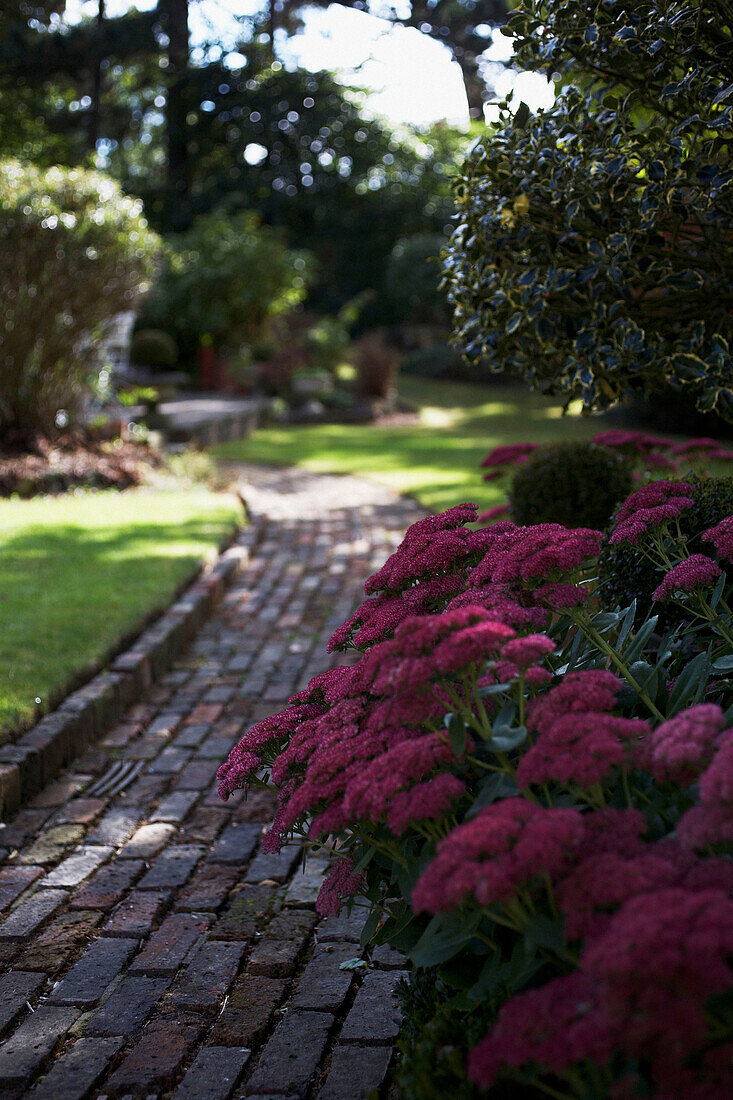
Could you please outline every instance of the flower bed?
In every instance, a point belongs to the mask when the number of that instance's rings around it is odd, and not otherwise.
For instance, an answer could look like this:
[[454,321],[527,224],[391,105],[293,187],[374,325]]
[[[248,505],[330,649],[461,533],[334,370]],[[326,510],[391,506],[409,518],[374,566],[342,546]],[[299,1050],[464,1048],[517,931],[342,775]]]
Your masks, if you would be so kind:
[[279,811],[265,844],[274,852],[292,834],[329,850],[333,866],[318,899],[318,911],[330,915],[357,896],[372,907],[364,937],[406,951],[416,968],[413,989],[406,995],[409,1028],[419,1018],[428,1042],[404,1043],[403,1088],[410,1096],[466,1095],[584,1097],[716,1097],[724,1094],[733,1046],[733,863],[729,858],[733,832],[733,611],[733,516],[698,533],[694,554],[678,520],[693,507],[694,486],[685,482],[658,481],[641,487],[620,506],[608,537],[611,544],[641,546],[658,577],[654,599],[681,611],[663,636],[655,613],[640,619],[635,608],[601,608],[595,587],[602,532],[547,523],[522,528],[506,521],[476,531],[477,508],[467,503],[412,525],[403,543],[366,585],[367,600],[331,639],[330,648],[359,650],[357,663],[318,675],[285,711],[251,727],[219,772],[221,794],[264,785],[277,790]]

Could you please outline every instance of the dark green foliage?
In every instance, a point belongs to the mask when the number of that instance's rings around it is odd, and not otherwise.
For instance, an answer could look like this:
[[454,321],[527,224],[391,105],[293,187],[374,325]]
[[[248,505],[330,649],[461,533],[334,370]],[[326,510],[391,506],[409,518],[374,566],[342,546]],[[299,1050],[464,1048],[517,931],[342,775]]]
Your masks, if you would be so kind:
[[158,329],[139,329],[133,336],[130,348],[130,359],[133,364],[144,367],[160,369],[170,369],[176,365],[178,357],[178,350],[174,339],[167,333]]
[[445,343],[427,345],[412,352],[407,356],[401,368],[404,373],[417,375],[428,378],[444,378],[449,380],[463,377],[465,369],[460,357],[455,350]]
[[[141,195],[152,224],[164,233],[184,232],[195,219],[216,209],[256,211],[264,223],[281,229],[294,246],[309,250],[318,258],[318,281],[311,291],[310,302],[320,312],[333,312],[362,291],[382,287],[388,258],[399,237],[424,231],[437,232],[448,224],[452,210],[450,169],[445,165],[468,143],[465,136],[441,126],[423,138],[425,148],[418,152],[413,141],[401,142],[379,121],[363,118],[357,102],[327,74],[269,69],[253,75],[248,67],[238,72],[214,63],[188,72],[186,90],[187,141],[197,152],[189,167],[190,188],[183,194],[159,172],[163,123],[148,126],[149,145],[118,145],[111,154],[111,167],[131,192]],[[388,323],[379,311],[368,323]]]
[[384,308],[388,312],[390,322],[397,324],[427,324],[448,326],[449,316],[445,295],[439,288],[442,276],[440,254],[446,243],[445,237],[439,234],[421,234],[414,237],[400,239],[391,252],[387,266],[383,289]]
[[[626,544],[611,545],[606,538],[602,546],[599,562],[599,596],[603,602],[625,606],[637,599],[638,616],[648,616],[652,603],[651,595],[661,580],[661,573],[644,553],[645,540],[641,540],[637,547]],[[724,477],[702,478],[690,474],[683,479],[694,486],[694,505],[682,512],[679,518],[680,529],[688,541],[687,546],[691,553],[711,553],[711,544],[702,542],[700,538],[703,532],[733,513],[733,478]],[[672,604],[664,607],[665,617],[670,618],[678,614]],[[655,604],[655,612],[662,610]]]
[[435,974],[418,971],[410,977],[409,983],[403,982],[399,989],[404,1021],[398,1044],[400,1054],[395,1075],[398,1095],[416,1097],[426,1100],[441,1100],[448,1095],[454,1100],[473,1100],[479,1093],[466,1078],[466,1063],[469,1046],[478,1042],[489,1029],[489,1022],[484,1020],[480,1011],[471,1017],[455,1008],[453,992]]
[[[418,970],[412,973],[408,982],[403,982],[398,986],[403,1014],[403,1025],[398,1041],[399,1057],[395,1073],[395,1081],[398,1096],[417,1100],[476,1100],[483,1094],[466,1079],[467,1054],[491,1029],[493,1013],[489,1002],[468,1002],[464,996],[456,993],[435,971]],[[494,1085],[490,1093],[492,1100],[537,1100],[544,1095],[540,1091],[514,1082]]]
[[564,90],[553,108],[532,118],[525,106],[503,115],[496,132],[477,144],[467,163],[458,193],[460,213],[446,267],[458,342],[472,360],[483,358],[497,371],[511,365],[541,390],[582,398],[588,408],[602,408],[633,392],[655,392],[674,382],[702,409],[733,418],[733,233],[733,170],[731,143],[733,99],[733,8],[708,0],[700,4],[651,0],[636,3],[568,0],[550,5],[529,0],[511,22],[519,38],[518,65],[551,74],[559,72]]
[[532,454],[514,473],[508,497],[513,519],[520,525],[555,522],[568,526],[601,529],[607,525],[615,508],[633,489],[632,469],[628,461],[618,453],[589,442],[561,442],[544,445]]
[[280,234],[272,228],[260,225],[255,215],[244,213],[227,217],[214,213],[199,219],[189,231],[170,238],[166,243],[156,280],[143,311],[143,324],[171,333],[184,357],[193,355],[202,337],[208,337],[217,347],[234,347],[261,337],[269,320],[297,305],[305,294],[307,266],[306,257],[287,250]]

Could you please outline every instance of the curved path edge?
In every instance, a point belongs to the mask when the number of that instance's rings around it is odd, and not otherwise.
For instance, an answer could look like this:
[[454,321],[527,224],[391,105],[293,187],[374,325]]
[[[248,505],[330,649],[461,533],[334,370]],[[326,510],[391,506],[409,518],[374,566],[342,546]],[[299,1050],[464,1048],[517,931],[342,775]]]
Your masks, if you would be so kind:
[[241,573],[235,563],[230,586],[173,667],[149,687],[142,679],[122,720],[79,755],[0,829],[0,1094],[4,1100],[109,1100],[123,1097],[150,1100],[358,1100],[387,1095],[400,1015],[395,989],[406,968],[403,958],[386,948],[360,948],[365,908],[320,920],[314,907],[326,868],[321,857],[302,865],[302,849],[293,843],[275,856],[262,851],[261,842],[275,808],[269,792],[218,800],[215,770],[250,724],[283,708],[289,696],[329,664],[325,641],[363,598],[363,582],[401,541],[406,527],[424,513],[413,503],[365,479],[304,474],[300,471],[240,467],[253,542]]
[[215,562],[202,564],[179,587],[167,609],[154,616],[152,622],[139,632],[133,641],[79,688],[66,695],[58,705],[20,736],[0,746],[0,822],[4,821],[55,778],[78,755],[107,732],[144,690],[155,684],[190,643],[203,622],[210,616],[225,591],[246,566],[259,534],[259,525],[254,524],[236,531],[222,543]]

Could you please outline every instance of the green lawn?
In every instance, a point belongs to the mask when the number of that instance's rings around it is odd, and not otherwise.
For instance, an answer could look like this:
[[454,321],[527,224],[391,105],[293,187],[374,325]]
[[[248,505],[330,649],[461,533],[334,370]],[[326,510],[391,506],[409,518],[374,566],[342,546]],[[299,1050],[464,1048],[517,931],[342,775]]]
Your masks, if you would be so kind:
[[504,499],[497,485],[483,482],[477,464],[496,444],[528,440],[536,442],[587,438],[603,428],[602,422],[570,414],[564,417],[557,403],[518,386],[490,385],[479,386],[406,378],[400,382],[401,397],[420,409],[420,423],[390,427],[363,425],[276,426],[256,431],[247,440],[218,445],[212,452],[221,459],[276,465],[297,465],[314,472],[356,473],[377,479],[398,491],[413,494],[426,507],[436,512],[468,499],[488,508]]
[[136,631],[150,613],[165,608],[176,589],[242,519],[236,498],[196,488],[170,491],[154,490],[115,491],[19,500],[0,500],[0,738],[31,721],[39,705],[46,710],[79,672],[98,664],[123,635]]

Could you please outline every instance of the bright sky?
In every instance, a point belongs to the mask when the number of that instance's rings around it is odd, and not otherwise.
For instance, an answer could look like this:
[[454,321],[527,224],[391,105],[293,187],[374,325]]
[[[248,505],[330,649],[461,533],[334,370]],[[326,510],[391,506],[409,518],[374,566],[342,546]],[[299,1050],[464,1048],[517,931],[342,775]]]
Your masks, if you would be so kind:
[[[456,123],[467,122],[468,112],[460,71],[446,48],[415,29],[392,27],[376,17],[334,4],[327,8],[306,10],[304,31],[281,45],[280,56],[285,66],[296,65],[312,70],[325,69],[335,72],[343,81],[370,89],[367,102],[369,110],[386,117],[393,123],[425,124],[444,118]],[[256,0],[203,0],[191,6],[192,44],[216,37],[225,43],[234,30],[234,14],[245,15],[259,9]],[[552,104],[553,94],[545,79],[533,73],[513,73],[498,66],[491,70],[497,92],[501,97],[514,88],[516,103],[523,99],[534,109]],[[489,45],[486,58],[489,65],[511,57],[511,41],[499,31]],[[93,16],[97,10],[97,0],[67,0],[67,19],[76,22],[83,12]],[[111,17],[131,8],[130,0],[108,0],[106,10]],[[137,8],[147,10],[155,6],[155,0],[137,0]]]

